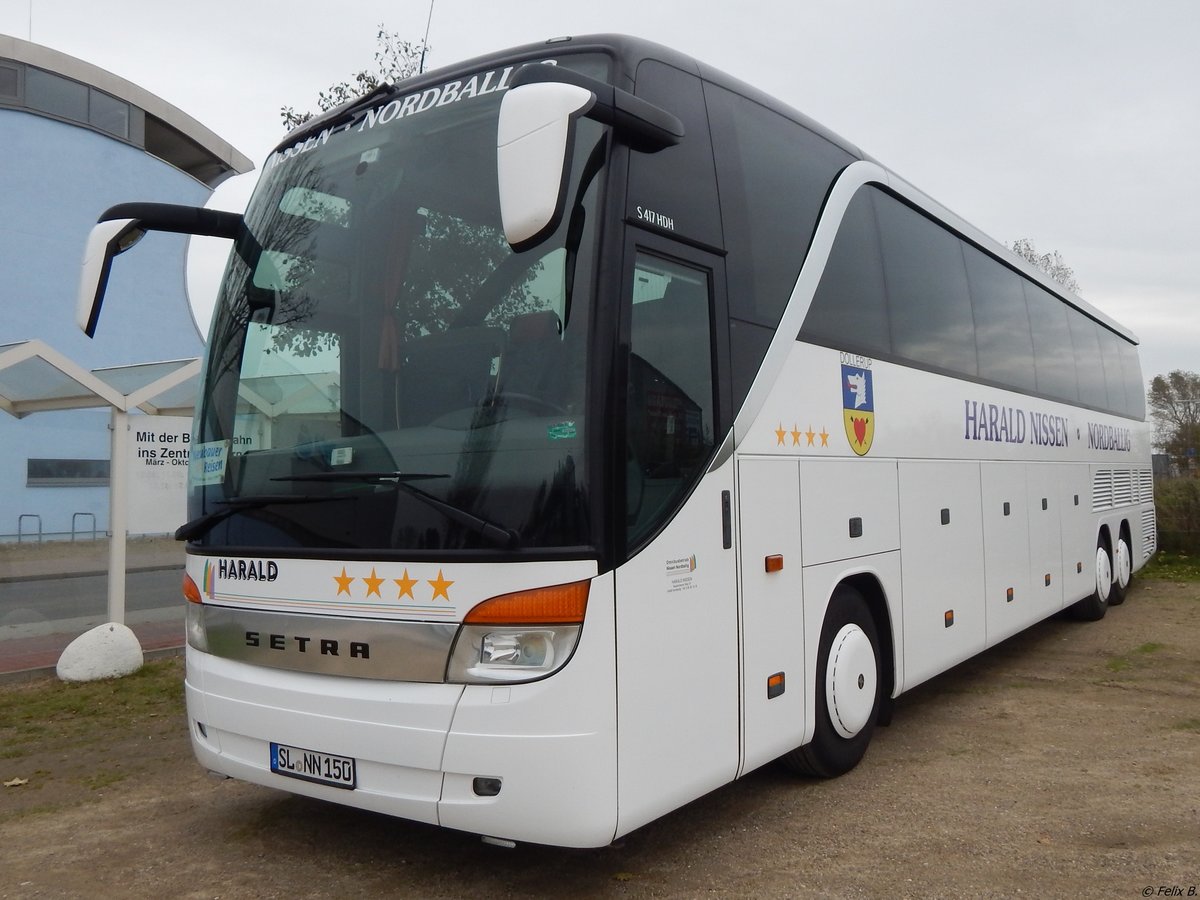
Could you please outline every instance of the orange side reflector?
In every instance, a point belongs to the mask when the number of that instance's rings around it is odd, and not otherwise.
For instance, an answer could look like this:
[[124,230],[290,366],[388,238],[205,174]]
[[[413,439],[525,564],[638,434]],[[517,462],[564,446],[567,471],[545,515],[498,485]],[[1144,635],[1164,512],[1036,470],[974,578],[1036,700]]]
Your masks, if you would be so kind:
[[767,695],[768,699],[772,699],[784,693],[785,687],[785,675],[782,671],[768,677],[767,682]]
[[777,554],[765,556],[765,572],[770,573],[777,572],[782,570],[784,565],[783,555]]
[[581,624],[584,618],[590,586],[590,579],[573,583],[552,586],[502,595],[485,600],[471,609],[464,618],[464,624],[519,625],[534,624]]
[[1012,602],[1014,598],[1014,589],[1011,587],[1007,589],[1007,602]]
[[194,603],[201,604],[202,600],[201,594],[195,582],[191,577],[185,573],[183,580],[182,589],[183,595],[187,601]]
[[947,610],[944,614],[944,623],[946,628],[951,627],[954,623],[954,610]]

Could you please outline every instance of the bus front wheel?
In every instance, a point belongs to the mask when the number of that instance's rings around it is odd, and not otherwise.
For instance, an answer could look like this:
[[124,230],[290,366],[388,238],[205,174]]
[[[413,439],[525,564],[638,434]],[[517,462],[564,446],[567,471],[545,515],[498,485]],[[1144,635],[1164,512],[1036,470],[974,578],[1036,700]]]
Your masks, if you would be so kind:
[[874,620],[862,595],[852,587],[842,585],[834,592],[823,625],[817,661],[815,697],[816,726],[812,741],[784,756],[785,765],[802,774],[828,778],[843,774],[854,768],[864,756],[878,717],[880,701],[880,656],[878,635]]

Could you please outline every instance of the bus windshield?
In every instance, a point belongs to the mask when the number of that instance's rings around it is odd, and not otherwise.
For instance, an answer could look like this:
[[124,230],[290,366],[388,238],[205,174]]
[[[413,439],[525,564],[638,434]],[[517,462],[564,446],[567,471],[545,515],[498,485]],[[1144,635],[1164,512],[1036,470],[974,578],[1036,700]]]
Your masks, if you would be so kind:
[[[587,371],[598,201],[603,181],[607,128],[589,120],[580,123],[568,180],[567,211],[557,233],[535,248],[514,254],[503,236],[497,195],[496,124],[506,70],[471,76],[366,109],[272,155],[246,214],[246,232],[230,257],[212,326],[190,484],[188,538],[205,546],[385,552],[584,547],[591,543],[585,461]],[[592,59],[588,74],[602,75],[603,61]]]

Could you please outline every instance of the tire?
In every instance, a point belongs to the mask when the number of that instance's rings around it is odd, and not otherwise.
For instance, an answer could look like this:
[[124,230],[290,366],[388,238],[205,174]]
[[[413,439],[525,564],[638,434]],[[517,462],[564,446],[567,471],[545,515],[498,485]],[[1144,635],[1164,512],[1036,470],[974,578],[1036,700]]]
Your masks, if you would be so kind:
[[1122,604],[1126,599],[1132,580],[1132,557],[1128,541],[1123,533],[1118,539],[1113,558],[1113,581],[1108,603],[1110,607]]
[[801,774],[827,778],[839,776],[853,769],[862,759],[870,742],[878,717],[881,703],[880,651],[877,630],[865,600],[857,590],[843,584],[833,594],[823,625],[816,669],[817,675],[814,693],[816,725],[812,742],[790,752],[783,758],[786,765]]
[[1070,613],[1074,618],[1085,621],[1097,621],[1103,618],[1108,608],[1113,587],[1112,565],[1108,550],[1102,536],[1097,541],[1095,568],[1095,588],[1092,595],[1070,606]]

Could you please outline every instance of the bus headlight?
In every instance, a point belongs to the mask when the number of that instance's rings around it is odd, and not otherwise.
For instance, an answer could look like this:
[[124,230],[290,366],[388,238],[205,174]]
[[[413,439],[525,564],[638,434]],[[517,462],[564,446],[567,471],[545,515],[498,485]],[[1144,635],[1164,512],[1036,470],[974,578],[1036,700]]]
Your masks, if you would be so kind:
[[535,628],[464,626],[460,630],[451,655],[447,678],[449,682],[470,683],[509,683],[534,680],[545,676],[562,667],[573,652],[581,629],[576,625]]
[[197,604],[188,603],[186,607],[186,639],[189,646],[202,652],[208,652],[207,632],[203,620],[203,607]]
[[494,597],[477,605],[465,617],[450,655],[446,680],[453,683],[510,683],[536,680],[552,673],[566,664],[574,650],[581,632],[590,582],[583,581]]

